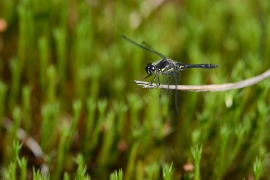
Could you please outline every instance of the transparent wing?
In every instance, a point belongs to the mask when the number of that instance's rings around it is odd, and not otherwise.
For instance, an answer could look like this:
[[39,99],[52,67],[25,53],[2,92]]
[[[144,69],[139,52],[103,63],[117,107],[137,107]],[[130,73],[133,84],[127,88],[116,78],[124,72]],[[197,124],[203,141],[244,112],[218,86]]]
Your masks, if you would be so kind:
[[[162,74],[161,77],[161,82],[162,84],[171,85],[178,85],[181,77],[181,75],[180,71],[174,71],[168,74]],[[168,103],[171,97],[173,89],[161,89],[160,94],[160,101],[163,106],[166,103]],[[176,112],[178,113],[179,108],[178,101],[178,92],[179,91],[175,90],[175,104]]]
[[160,57],[162,58],[166,58],[165,56],[157,51],[149,45],[146,43],[144,42],[142,43],[148,47],[142,46],[144,45],[139,44],[134,41],[130,39],[125,36],[122,35],[122,39],[123,38],[127,41],[145,50],[153,53],[154,54],[155,54]]
[[[159,97],[160,101],[160,104],[163,106],[168,103],[169,103],[170,97],[171,99],[172,91],[174,90],[166,89],[162,89],[161,88]],[[159,76],[161,76],[161,84],[164,84],[169,85],[173,84],[174,81],[172,76],[165,74]]]

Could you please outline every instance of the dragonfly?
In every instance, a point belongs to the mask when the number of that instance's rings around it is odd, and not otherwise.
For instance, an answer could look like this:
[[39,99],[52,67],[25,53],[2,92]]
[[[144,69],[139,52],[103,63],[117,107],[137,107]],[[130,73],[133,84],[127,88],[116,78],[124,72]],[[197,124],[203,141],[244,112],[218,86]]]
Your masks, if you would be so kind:
[[[179,109],[178,103],[178,99],[177,86],[180,80],[181,75],[181,71],[186,70],[184,69],[196,68],[211,69],[216,68],[219,66],[215,64],[185,64],[181,62],[177,62],[169,58],[157,51],[145,42],[143,42],[144,45],[139,44],[130,39],[125,36],[122,36],[125,40],[139,47],[160,57],[161,59],[155,62],[151,62],[146,65],[145,70],[148,75],[148,76],[144,78],[144,80],[153,75],[155,75],[154,76],[153,80],[149,82],[151,86],[157,81],[156,85],[155,86],[157,89],[160,85],[160,75],[163,75],[163,83],[169,86],[170,85],[175,85],[175,106],[177,114]],[[171,91],[168,87],[167,91]]]

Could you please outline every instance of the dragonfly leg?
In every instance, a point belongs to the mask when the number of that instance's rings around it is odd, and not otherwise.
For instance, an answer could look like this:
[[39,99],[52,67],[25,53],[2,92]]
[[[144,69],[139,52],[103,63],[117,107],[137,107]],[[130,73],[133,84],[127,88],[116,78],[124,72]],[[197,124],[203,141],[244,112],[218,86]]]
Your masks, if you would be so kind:
[[152,87],[153,82],[154,83],[156,79],[156,77],[157,75],[156,74],[154,78],[150,83]]

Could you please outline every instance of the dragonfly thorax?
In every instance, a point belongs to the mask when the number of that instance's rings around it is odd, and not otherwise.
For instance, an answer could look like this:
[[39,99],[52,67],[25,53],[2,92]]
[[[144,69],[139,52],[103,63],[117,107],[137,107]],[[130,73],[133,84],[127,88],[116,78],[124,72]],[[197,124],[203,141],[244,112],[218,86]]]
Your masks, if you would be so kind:
[[156,74],[156,69],[155,65],[151,64],[153,63],[148,63],[146,67],[145,68],[145,69],[147,73],[147,74],[152,75],[152,74]]

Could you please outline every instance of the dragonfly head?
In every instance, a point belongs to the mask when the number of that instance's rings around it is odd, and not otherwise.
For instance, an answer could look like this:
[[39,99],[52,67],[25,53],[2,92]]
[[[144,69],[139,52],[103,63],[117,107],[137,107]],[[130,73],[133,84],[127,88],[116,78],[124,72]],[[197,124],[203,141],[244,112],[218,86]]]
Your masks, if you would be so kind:
[[152,63],[148,63],[146,67],[145,68],[145,69],[147,73],[147,74],[152,75],[152,74],[156,74],[156,68]]

